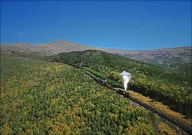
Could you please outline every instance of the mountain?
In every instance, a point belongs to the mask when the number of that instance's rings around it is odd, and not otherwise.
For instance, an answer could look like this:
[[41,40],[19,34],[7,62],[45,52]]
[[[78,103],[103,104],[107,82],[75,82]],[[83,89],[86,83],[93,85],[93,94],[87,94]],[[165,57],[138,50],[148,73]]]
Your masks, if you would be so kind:
[[1,43],[1,50],[10,51],[15,51],[26,52],[24,51],[33,52],[41,52],[49,54],[56,54],[64,52],[82,51],[87,50],[100,50],[116,54],[123,55],[136,60],[153,63],[162,64],[166,63],[167,59],[167,58],[176,59],[179,57],[182,61],[188,62],[190,61],[191,63],[191,53],[192,49],[191,46],[178,47],[174,48],[165,48],[150,50],[130,50],[110,49],[106,49],[98,48],[69,41],[63,40],[56,40],[58,41],[49,42],[41,44],[31,44],[23,42],[11,43]]
[[43,53],[47,55],[56,54],[63,52],[67,52],[80,51],[89,50],[91,49],[96,50],[97,48],[89,46],[76,43],[68,41],[62,40],[56,40],[58,41],[49,42],[41,44],[32,44],[21,42],[16,43],[12,43],[8,44],[9,43],[2,43],[1,46],[1,50],[4,52],[10,52],[14,51],[21,52],[39,52]]
[[[125,50],[106,50],[82,45],[67,41],[55,41],[49,43],[33,45],[27,43],[1,44],[1,94],[2,98],[1,103],[0,134],[52,134],[54,133],[61,134],[130,134],[134,132],[136,134],[156,134],[162,132],[168,134],[176,134],[175,130],[171,133],[168,127],[152,114],[139,107],[132,105],[130,101],[115,93],[111,93],[108,89],[98,84],[82,71],[86,71],[102,79],[106,79],[108,86],[122,88],[121,77],[119,73],[125,70],[132,74],[132,79],[128,85],[128,89],[141,94],[150,98],[151,104],[157,103],[163,104],[172,109],[183,114],[181,118],[192,119],[191,105],[192,101],[191,90],[191,74],[182,76],[180,74],[171,72],[160,67],[128,58],[130,54]],[[186,64],[188,64],[190,54],[186,55],[186,51],[184,48],[182,60],[186,57]],[[178,52],[173,52],[174,55],[179,53],[179,50],[183,48],[178,48]],[[162,49],[162,56],[165,49]],[[138,54],[135,52],[135,58]],[[30,58],[37,58],[35,60]],[[105,51],[111,51],[110,53]]]
[[182,75],[191,75],[192,54],[192,50],[191,46],[180,47],[172,48],[165,48],[150,50],[129,50],[109,49],[105,49],[93,47],[86,45],[75,43],[70,41],[60,40],[56,40],[58,41],[49,42],[41,44],[31,45],[33,44],[23,43],[2,44],[1,45],[1,53],[18,54],[23,56],[29,55],[33,57],[37,57],[44,55],[51,55],[60,53],[65,52],[81,51],[88,50],[100,50],[111,53],[125,56],[132,59],[148,63],[159,66],[167,70],[178,72],[182,73]]
[[121,55],[126,56],[133,59],[144,62],[150,63],[152,64],[165,66],[171,68],[180,68],[178,67],[174,67],[174,64],[179,63],[185,63],[192,62],[191,57],[192,50],[191,46],[183,46],[185,47],[168,48],[149,50],[120,50],[110,49],[106,49],[107,52],[113,53]]
[[166,63],[168,61],[167,58],[176,59],[176,58],[180,58],[182,61],[187,62],[191,61],[191,53],[192,49],[191,46],[186,46],[182,47],[170,48],[165,48],[150,50],[126,50],[108,49],[104,50],[111,53],[113,53],[123,55],[133,59],[145,62],[150,62],[160,64]]
[[182,73],[182,75],[189,76],[191,76],[192,60],[192,47],[190,46],[186,46],[182,47],[170,48],[165,48],[150,50],[121,50],[111,49],[107,49],[104,51],[116,54],[121,55],[143,62],[148,63],[159,66],[167,70],[179,73]]

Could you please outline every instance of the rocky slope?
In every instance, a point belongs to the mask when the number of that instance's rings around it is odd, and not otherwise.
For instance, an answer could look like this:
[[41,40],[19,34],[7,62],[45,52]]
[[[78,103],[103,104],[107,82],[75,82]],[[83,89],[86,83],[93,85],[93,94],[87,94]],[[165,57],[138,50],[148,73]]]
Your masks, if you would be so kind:
[[12,44],[5,43],[1,44],[1,50],[4,52],[18,51],[21,52],[41,52],[47,54],[57,54],[62,52],[66,52],[81,51],[92,49],[95,50],[96,48],[89,46],[84,45],[75,43],[73,42],[67,41],[63,41],[59,40],[57,41],[49,42],[41,44],[32,44],[20,42],[16,43],[10,43]]

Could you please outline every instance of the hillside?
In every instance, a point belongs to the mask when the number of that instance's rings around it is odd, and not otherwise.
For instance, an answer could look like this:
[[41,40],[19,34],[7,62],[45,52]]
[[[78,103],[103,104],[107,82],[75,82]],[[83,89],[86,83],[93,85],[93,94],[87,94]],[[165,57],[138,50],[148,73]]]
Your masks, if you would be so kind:
[[83,51],[85,50],[94,49],[94,50],[97,49],[97,48],[89,46],[76,43],[70,41],[60,40],[56,40],[58,41],[49,42],[41,44],[31,44],[22,42],[14,43],[2,43],[1,46],[1,50],[4,52],[8,52],[10,53],[15,51],[18,52],[24,53],[39,52],[45,54],[45,55],[56,54],[63,52]]
[[111,49],[107,49],[104,51],[108,52],[121,55],[143,62],[148,63],[159,66],[167,70],[179,73],[182,73],[182,75],[186,75],[189,77],[191,76],[192,54],[192,50],[191,46],[184,46],[186,47],[169,48],[165,48],[150,50],[121,50]]
[[82,51],[87,50],[100,50],[111,53],[116,54],[122,55],[132,59],[162,67],[166,70],[181,74],[182,75],[190,77],[191,75],[191,68],[192,62],[191,58],[192,50],[191,46],[172,48],[165,48],[150,50],[128,50],[110,49],[106,49],[98,48],[86,45],[79,44],[74,42],[62,40],[58,40],[56,41],[39,44],[19,43],[14,43],[10,44],[6,43],[1,43],[1,53],[15,54],[19,55],[26,56],[32,55],[32,57],[36,57],[40,55],[40,56],[56,54],[64,52]]
[[5,55],[1,55],[1,92],[0,109],[1,113],[0,122],[0,134],[77,134],[136,134],[175,134],[179,132],[170,127],[159,119],[159,117],[139,106],[135,106],[130,103],[130,101],[117,94],[112,92],[106,88],[97,84],[95,81],[88,76],[84,74],[80,70],[65,64],[53,62],[54,63],[22,57],[14,57]]
[[121,83],[121,79],[119,73],[125,70],[132,73],[132,79],[130,83],[130,88],[134,91],[140,92],[141,93],[165,104],[171,106],[169,107],[184,114],[191,118],[191,100],[192,102],[191,95],[191,78],[190,78],[166,71],[164,69],[148,64],[136,61],[123,56],[115,55],[108,53],[100,51],[93,51],[89,50],[87,51],[80,52],[62,53],[54,56],[50,56],[49,59],[51,61],[61,62],[82,68],[104,79],[107,79],[109,84],[115,87],[122,87]]

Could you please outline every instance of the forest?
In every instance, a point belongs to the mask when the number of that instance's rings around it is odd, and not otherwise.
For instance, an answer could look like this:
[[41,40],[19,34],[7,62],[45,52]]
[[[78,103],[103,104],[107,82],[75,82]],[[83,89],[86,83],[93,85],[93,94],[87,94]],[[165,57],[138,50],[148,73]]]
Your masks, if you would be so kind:
[[192,112],[191,108],[192,104],[192,99],[191,78],[188,76],[181,76],[178,72],[178,74],[168,71],[156,66],[136,61],[123,56],[116,55],[96,50],[89,50],[81,52],[61,53],[57,55],[47,57],[48,61],[60,62],[68,64],[78,68],[86,70],[99,77],[108,80],[108,84],[114,87],[122,87],[121,77],[118,75],[124,70],[130,72],[132,75],[132,79],[130,82],[129,88],[134,91],[141,93],[146,96],[148,96],[153,99],[161,102],[167,105],[171,108],[188,116],[188,118],[192,118]]
[[[21,134],[23,135],[36,134],[91,134],[95,135],[102,134],[142,135],[144,134],[148,135],[159,134],[181,134],[181,133],[171,128],[156,115],[140,106],[133,106],[130,101],[122,96],[117,94],[98,84],[86,74],[82,73],[80,69],[62,63],[54,62],[47,62],[43,60],[36,60],[24,57],[14,57],[5,55],[1,55],[1,81],[0,120],[0,135],[15,134]],[[99,68],[105,68],[101,66],[94,70],[99,71]],[[91,66],[87,66],[92,70]]]

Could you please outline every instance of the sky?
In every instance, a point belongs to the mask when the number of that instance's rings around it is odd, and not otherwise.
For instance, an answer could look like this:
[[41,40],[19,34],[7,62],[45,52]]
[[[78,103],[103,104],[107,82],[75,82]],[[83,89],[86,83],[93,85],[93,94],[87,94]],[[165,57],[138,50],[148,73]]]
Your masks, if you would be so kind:
[[47,1],[1,1],[1,43],[24,42],[34,44],[38,44],[60,40],[66,40],[88,45],[103,48],[130,49],[139,49],[143,50],[161,48],[168,48],[191,45],[191,1],[184,0],[182,1],[177,0],[165,1],[99,1]]

